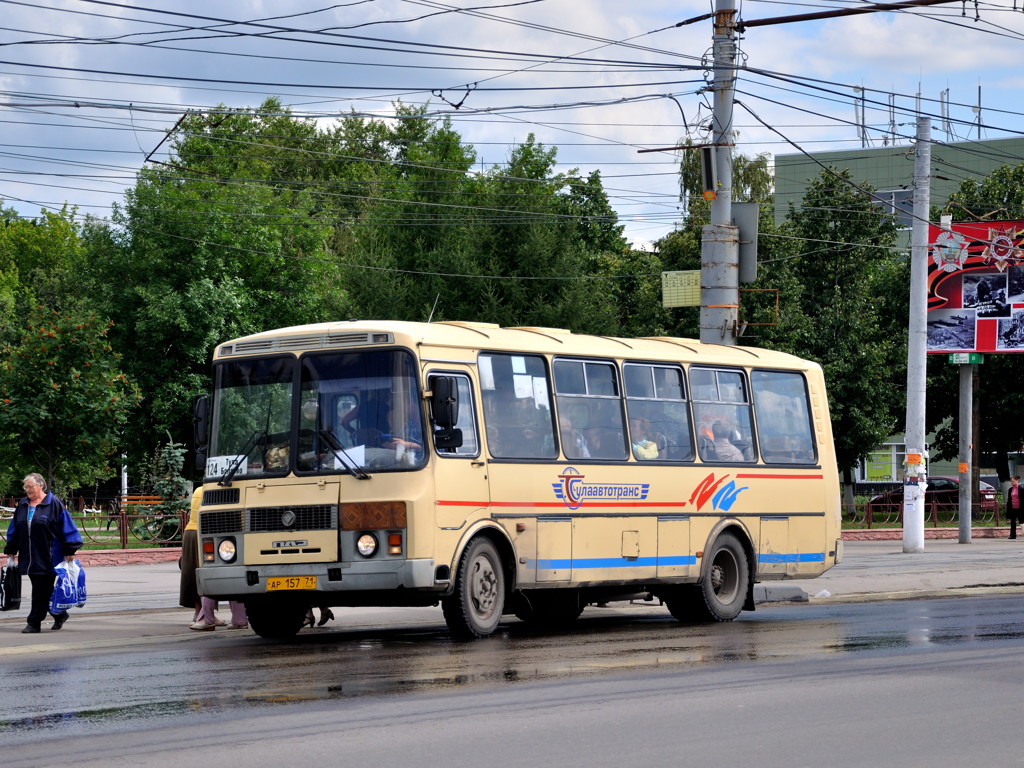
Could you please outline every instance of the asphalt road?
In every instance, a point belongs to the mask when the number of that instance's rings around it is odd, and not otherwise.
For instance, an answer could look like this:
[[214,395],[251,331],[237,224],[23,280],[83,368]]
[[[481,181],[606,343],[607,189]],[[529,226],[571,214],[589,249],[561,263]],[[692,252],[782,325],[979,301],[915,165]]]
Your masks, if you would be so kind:
[[7,656],[0,682],[0,759],[5,767],[71,764],[78,766],[175,766],[205,762],[252,766],[425,763],[429,765],[679,766],[704,760],[763,766],[923,766],[1020,764],[1017,733],[1005,727],[1007,714],[1017,711],[1024,671],[1019,652],[1024,626],[1024,596],[998,595],[969,598],[811,604],[762,608],[730,624],[681,626],[664,613],[592,615],[570,633],[538,634],[512,623],[486,642],[454,643],[441,624],[399,629],[364,628],[310,631],[291,643],[269,644],[248,633],[194,633],[186,643],[170,636],[117,652],[71,649],[62,659],[50,654]]

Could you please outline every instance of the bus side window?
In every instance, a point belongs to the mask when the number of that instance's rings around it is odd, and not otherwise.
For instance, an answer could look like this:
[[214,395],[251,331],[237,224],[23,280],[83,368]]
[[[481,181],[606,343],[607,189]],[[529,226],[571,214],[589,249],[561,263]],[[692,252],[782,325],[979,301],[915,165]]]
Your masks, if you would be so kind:
[[751,374],[751,386],[762,457],[766,463],[813,463],[817,460],[810,416],[810,406],[806,383],[802,374],[793,372],[754,370]]
[[495,458],[548,459],[557,457],[547,371],[544,359],[540,356],[492,353],[481,353],[478,359],[488,452]]
[[624,460],[627,456],[626,435],[616,366],[611,361],[559,358],[553,362],[556,390],[556,403],[559,410],[563,453],[569,459],[587,458]]
[[689,372],[693,411],[698,441],[698,454],[702,461],[752,462],[756,460],[756,445],[745,377],[742,371],[731,369],[716,369],[691,366]]
[[692,461],[693,452],[688,405],[686,401],[681,367],[668,364],[625,363],[623,368],[628,416],[630,421],[633,455],[637,460]]

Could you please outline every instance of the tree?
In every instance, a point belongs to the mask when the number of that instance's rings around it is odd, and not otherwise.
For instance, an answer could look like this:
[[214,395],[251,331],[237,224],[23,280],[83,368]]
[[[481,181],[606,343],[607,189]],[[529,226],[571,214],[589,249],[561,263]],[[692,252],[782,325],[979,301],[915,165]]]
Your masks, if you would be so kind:
[[127,374],[142,387],[147,407],[128,427],[127,446],[133,473],[152,450],[153,435],[170,430],[172,442],[189,440],[191,397],[205,389],[211,349],[226,339],[271,328],[357,316],[408,320],[471,319],[514,325],[554,325],[598,333],[614,333],[620,324],[613,298],[588,278],[605,268],[604,255],[625,252],[625,241],[598,174],[555,173],[556,151],[530,138],[512,150],[506,167],[472,173],[477,154],[446,121],[427,118],[426,107],[395,106],[395,121],[370,120],[347,114],[335,128],[321,132],[312,121],[295,119],[272,98],[256,110],[227,110],[215,115],[189,114],[172,137],[169,162],[144,168],[109,224],[89,221],[82,230],[87,256],[78,274],[79,288],[105,316],[116,319],[110,341],[124,356]]
[[907,261],[897,258],[895,220],[874,205],[867,185],[853,185],[849,172],[825,171],[808,187],[800,210],[791,210],[788,217],[792,235],[802,240],[799,256],[779,266],[788,269],[799,288],[794,304],[785,310],[790,322],[771,337],[776,347],[819,362],[825,372],[838,463],[849,487],[856,462],[895,431],[904,404],[905,382],[905,305],[886,297],[905,292],[892,289],[908,285]]
[[119,370],[119,359],[108,341],[109,324],[92,315],[74,315],[40,307],[31,312],[19,343],[5,345],[5,359],[0,369],[0,435],[5,436],[0,446],[3,463],[16,477],[37,470],[49,478],[52,485],[63,492],[113,475],[110,459],[116,455],[130,413],[139,404],[139,389]]
[[324,190],[315,171],[322,147],[315,125],[308,121],[293,119],[276,100],[267,100],[258,111],[239,110],[215,116],[189,115],[174,135],[169,165],[145,167],[108,225],[91,221],[83,234],[90,257],[80,277],[98,310],[116,320],[110,342],[122,353],[127,374],[143,389],[147,407],[129,426],[125,441],[133,473],[153,450],[154,436],[169,431],[178,443],[191,439],[190,400],[207,388],[212,348],[225,339],[274,327],[325,320],[339,314],[331,309],[344,305],[337,267],[326,251],[332,228],[322,220]]
[[153,492],[161,497],[160,512],[180,518],[189,507],[192,484],[182,474],[187,450],[183,444],[175,442],[169,438],[168,442],[159,447],[154,454],[151,482]]
[[583,180],[574,171],[564,175],[554,172],[556,150],[538,143],[532,135],[511,150],[507,165],[476,174],[469,172],[476,155],[447,123],[426,119],[423,108],[399,107],[399,126],[373,130],[364,122],[347,119],[336,151],[345,155],[364,150],[385,159],[359,173],[369,200],[336,228],[335,249],[347,267],[344,280],[356,315],[410,320],[471,319],[509,325],[551,325],[604,333],[615,331],[615,312],[602,291],[594,291],[588,276],[599,266],[593,257],[605,249],[624,249],[622,234],[597,173]]
[[42,211],[37,219],[22,218],[14,209],[0,209],[0,343],[11,343],[18,339],[23,328],[23,319],[35,307],[41,304],[60,311],[87,307],[87,297],[79,289],[79,279],[84,259],[80,228],[75,219],[76,211],[66,206],[59,212]]

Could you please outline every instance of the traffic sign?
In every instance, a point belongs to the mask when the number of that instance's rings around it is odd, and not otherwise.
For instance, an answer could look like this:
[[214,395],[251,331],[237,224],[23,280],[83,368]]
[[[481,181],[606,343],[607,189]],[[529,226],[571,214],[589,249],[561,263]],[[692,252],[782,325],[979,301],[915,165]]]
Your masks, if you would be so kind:
[[984,362],[984,353],[949,353],[949,363],[954,364],[979,364]]

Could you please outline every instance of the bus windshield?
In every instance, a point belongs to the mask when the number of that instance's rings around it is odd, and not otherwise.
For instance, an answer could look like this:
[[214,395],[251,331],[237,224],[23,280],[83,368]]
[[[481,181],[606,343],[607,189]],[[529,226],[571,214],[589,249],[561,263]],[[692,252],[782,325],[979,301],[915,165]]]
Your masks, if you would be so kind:
[[[408,470],[424,465],[422,413],[413,357],[400,349],[337,354],[310,354],[298,361],[292,357],[230,361],[217,366],[213,404],[213,431],[205,476],[210,480],[245,476],[326,473],[361,473],[364,468],[378,470]],[[297,402],[295,379],[299,379]]]
[[238,360],[217,366],[213,402],[213,427],[206,476],[209,480],[257,474],[286,474],[288,470],[288,447],[291,434],[293,386],[295,359],[290,357]]
[[297,472],[322,473],[355,469],[398,470],[422,467],[425,460],[423,418],[414,357],[404,350],[376,350],[369,351],[308,355],[301,360]]

